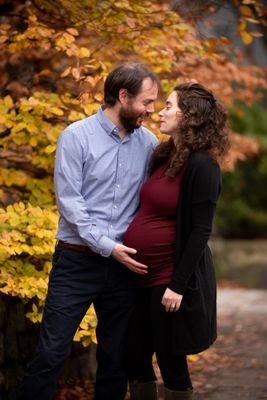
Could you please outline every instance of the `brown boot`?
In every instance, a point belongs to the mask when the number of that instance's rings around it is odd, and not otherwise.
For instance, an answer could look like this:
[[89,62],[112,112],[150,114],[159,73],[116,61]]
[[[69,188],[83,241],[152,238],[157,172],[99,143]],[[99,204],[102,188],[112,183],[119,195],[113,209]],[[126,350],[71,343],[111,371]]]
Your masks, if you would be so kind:
[[129,384],[130,395],[130,399],[133,400],[158,400],[158,388],[157,383],[156,381],[148,382],[141,383],[137,381],[134,381]]
[[175,391],[164,388],[165,400],[193,400],[193,390],[179,391]]

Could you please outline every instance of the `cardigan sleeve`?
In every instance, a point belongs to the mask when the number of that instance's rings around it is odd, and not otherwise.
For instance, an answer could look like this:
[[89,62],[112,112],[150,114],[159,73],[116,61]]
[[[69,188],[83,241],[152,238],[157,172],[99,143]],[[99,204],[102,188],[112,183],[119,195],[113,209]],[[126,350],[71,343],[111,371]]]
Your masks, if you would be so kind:
[[185,215],[185,218],[190,218],[190,229],[177,265],[176,266],[174,275],[168,287],[172,290],[180,294],[184,294],[190,278],[198,264],[211,234],[212,228],[212,224],[215,212],[217,199],[220,193],[221,184],[220,171],[218,165],[213,162],[209,159],[203,161],[202,159],[195,163],[191,177],[190,183],[186,181],[182,185],[192,185],[191,198],[185,200],[190,203],[186,205],[186,209],[182,212],[189,212],[191,215]]

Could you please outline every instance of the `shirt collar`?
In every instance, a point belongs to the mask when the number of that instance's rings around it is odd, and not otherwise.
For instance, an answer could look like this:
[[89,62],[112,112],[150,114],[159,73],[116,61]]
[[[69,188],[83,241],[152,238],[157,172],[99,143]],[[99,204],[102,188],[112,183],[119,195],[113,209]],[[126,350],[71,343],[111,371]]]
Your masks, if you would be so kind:
[[[98,110],[96,115],[99,122],[108,135],[117,135],[118,137],[119,130],[116,126],[104,113],[105,105],[101,105]],[[126,141],[129,140],[132,135],[136,133],[139,128],[138,129],[134,129],[134,131],[133,132],[129,134],[130,133],[127,134],[124,140]]]
[[99,122],[108,135],[114,134],[118,134],[118,128],[113,123],[104,113],[105,105],[101,105],[98,110],[96,115]]

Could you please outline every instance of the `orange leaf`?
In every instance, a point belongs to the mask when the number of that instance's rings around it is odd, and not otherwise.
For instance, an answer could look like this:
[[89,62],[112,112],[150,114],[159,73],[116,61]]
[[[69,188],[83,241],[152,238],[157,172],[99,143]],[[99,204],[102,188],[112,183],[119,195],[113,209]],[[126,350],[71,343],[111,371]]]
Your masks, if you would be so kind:
[[251,8],[247,6],[240,6],[241,13],[246,16],[251,17],[253,17],[253,12]]
[[68,67],[68,68],[64,70],[64,72],[60,75],[61,77],[65,77],[71,73],[72,68],[70,67]]
[[94,99],[98,101],[98,102],[102,102],[103,100],[103,94],[101,93],[97,93],[94,97]]
[[204,44],[207,45],[209,47],[211,47],[216,46],[217,42],[217,39],[215,38],[210,38],[206,40],[205,39]]
[[79,34],[78,30],[77,30],[74,28],[69,28],[65,30],[67,31],[67,32],[74,36],[78,36]]
[[260,37],[264,36],[263,33],[259,32],[250,32],[250,36],[251,35],[254,37]]
[[73,76],[76,80],[79,80],[80,78],[80,70],[77,68],[72,68],[71,72]]
[[135,20],[132,18],[128,18],[130,17],[126,18],[126,22],[129,27],[133,29],[136,27]]
[[85,80],[85,81],[90,83],[90,85],[94,87],[101,78],[102,77],[98,75],[94,77],[90,76],[87,76]]
[[230,40],[226,37],[224,36],[220,36],[220,41],[224,44],[229,45],[230,44]]
[[4,43],[8,38],[7,36],[0,36],[0,43]]
[[255,19],[256,18],[246,17],[245,16],[246,21],[250,22],[254,24],[260,24],[260,21]]

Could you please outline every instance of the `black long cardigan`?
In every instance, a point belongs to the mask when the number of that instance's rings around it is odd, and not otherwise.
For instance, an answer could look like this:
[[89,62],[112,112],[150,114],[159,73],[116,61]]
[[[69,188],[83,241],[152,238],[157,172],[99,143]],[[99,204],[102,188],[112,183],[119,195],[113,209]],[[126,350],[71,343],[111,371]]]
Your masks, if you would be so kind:
[[176,245],[174,272],[169,288],[183,295],[183,299],[179,311],[172,314],[172,343],[173,351],[177,354],[194,354],[202,351],[209,347],[217,337],[216,314],[216,281],[211,252],[207,244],[210,237],[216,205],[221,189],[221,176],[219,166],[211,159],[207,153],[201,152],[192,154],[185,168],[181,184],[181,189],[177,212]]

